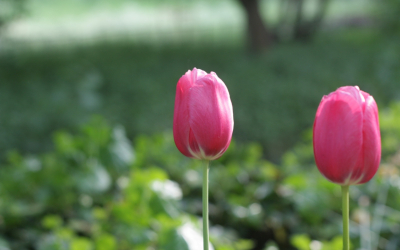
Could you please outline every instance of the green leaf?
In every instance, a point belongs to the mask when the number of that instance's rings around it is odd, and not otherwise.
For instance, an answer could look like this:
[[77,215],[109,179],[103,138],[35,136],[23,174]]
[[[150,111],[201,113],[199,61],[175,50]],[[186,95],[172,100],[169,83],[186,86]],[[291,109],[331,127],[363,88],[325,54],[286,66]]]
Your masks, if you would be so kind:
[[308,179],[307,181],[307,176],[303,174],[299,174],[295,175],[292,175],[286,178],[283,183],[290,186],[290,187],[294,188],[298,190],[301,189],[299,190],[306,188],[309,181]]
[[311,241],[309,237],[310,236],[304,235],[306,234],[302,234],[300,235],[296,235],[291,238],[291,241],[292,245],[296,247],[300,250],[308,250],[310,249],[310,245]]
[[163,244],[161,245],[160,250],[168,250],[172,249],[177,250],[190,250],[188,243],[183,237],[181,233],[176,230],[178,229],[173,229],[166,233],[164,239],[165,240]]
[[97,237],[95,241],[96,249],[97,250],[116,250],[117,248],[116,239],[112,235],[106,234],[102,234]]
[[85,238],[81,237],[77,237],[79,238],[74,238],[71,243],[71,250],[94,250],[93,243],[89,240]]
[[42,220],[42,226],[46,228],[47,229],[53,229],[58,228],[62,226],[63,222],[61,217],[57,215],[46,215]]

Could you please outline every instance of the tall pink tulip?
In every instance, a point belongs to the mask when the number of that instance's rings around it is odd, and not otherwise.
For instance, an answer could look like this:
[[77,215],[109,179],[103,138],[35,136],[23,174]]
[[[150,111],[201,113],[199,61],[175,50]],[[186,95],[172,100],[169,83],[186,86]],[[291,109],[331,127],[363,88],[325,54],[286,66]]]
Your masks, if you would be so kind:
[[203,198],[203,250],[209,250],[208,203],[209,161],[219,158],[227,149],[231,141],[234,123],[232,105],[228,91],[223,81],[213,72],[208,74],[202,70],[194,68],[192,71],[189,71],[179,79],[176,90],[173,127],[173,131],[175,143],[180,152],[188,157],[207,161],[203,169],[203,188],[202,192]]
[[346,86],[340,88],[326,96],[323,97],[317,111],[314,123],[313,132],[314,157],[319,171],[329,180],[342,186],[343,245],[343,250],[350,250],[349,224],[349,186],[355,184],[361,184],[370,180],[375,174],[379,166],[381,155],[381,146],[378,116],[378,109],[375,101],[373,97],[367,93],[362,91],[357,87]]
[[220,157],[227,149],[230,143],[234,126],[232,105],[228,91],[223,81],[213,72],[208,74],[202,70],[194,68],[181,77],[177,84],[176,93],[174,114],[173,129],[175,143],[180,152],[186,156],[197,159],[214,160]]
[[381,146],[378,116],[378,109],[374,98],[366,92],[360,90],[359,87],[346,86],[340,88],[326,96],[323,97],[316,114],[313,131],[313,140],[315,161],[320,172],[329,180],[335,183],[342,185],[362,184],[370,180],[376,173],[380,162],[381,154]]

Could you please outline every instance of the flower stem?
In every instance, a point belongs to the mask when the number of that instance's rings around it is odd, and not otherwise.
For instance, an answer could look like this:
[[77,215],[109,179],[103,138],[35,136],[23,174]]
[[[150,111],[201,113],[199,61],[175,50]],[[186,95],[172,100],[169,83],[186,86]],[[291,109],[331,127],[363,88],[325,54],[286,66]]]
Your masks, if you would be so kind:
[[209,248],[209,216],[208,205],[209,201],[208,194],[209,171],[209,161],[205,161],[205,163],[203,169],[203,188],[202,193],[203,213],[203,242],[204,250],[208,250]]
[[349,230],[349,187],[348,185],[344,185],[343,187],[342,185],[342,206],[343,226],[343,250],[348,250],[350,249]]

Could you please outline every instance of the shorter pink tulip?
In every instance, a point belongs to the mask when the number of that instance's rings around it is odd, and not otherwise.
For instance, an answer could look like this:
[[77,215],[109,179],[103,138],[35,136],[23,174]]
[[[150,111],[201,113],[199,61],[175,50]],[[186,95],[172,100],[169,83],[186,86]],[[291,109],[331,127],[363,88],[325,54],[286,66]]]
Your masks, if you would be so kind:
[[340,88],[326,96],[322,98],[316,114],[313,130],[313,137],[314,155],[317,167],[322,174],[329,180],[335,183],[342,185],[362,184],[370,180],[376,173],[380,163],[381,153],[381,145],[377,106],[373,97],[367,93],[360,90],[359,87],[346,86]]
[[175,143],[180,152],[186,156],[197,159],[214,160],[220,157],[227,149],[230,143],[232,135],[234,122],[233,119],[233,111],[229,93],[223,81],[213,72],[208,74],[202,70],[194,68],[181,77],[177,84],[174,113],[173,127],[173,131]]

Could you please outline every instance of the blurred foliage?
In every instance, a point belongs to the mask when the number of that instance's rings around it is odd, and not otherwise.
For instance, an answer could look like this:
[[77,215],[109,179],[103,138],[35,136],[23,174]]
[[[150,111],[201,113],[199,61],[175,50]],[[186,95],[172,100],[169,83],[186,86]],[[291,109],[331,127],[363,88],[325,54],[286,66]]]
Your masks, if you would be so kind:
[[[139,135],[131,145],[122,126],[112,127],[101,118],[95,117],[84,125],[76,136],[63,130],[54,134],[54,150],[38,155],[22,155],[14,151],[8,152],[7,163],[0,167],[0,243],[3,249],[73,250],[152,249],[191,250],[201,242],[201,233],[199,228],[201,213],[201,162],[184,157],[177,151],[170,132],[151,136]],[[226,153],[219,160],[211,162],[210,177],[210,198],[211,240],[215,250],[238,250],[307,249],[335,250],[341,247],[341,208],[340,187],[325,180],[314,165],[311,132],[307,131],[300,142],[284,154],[280,165],[273,164],[262,157],[262,147],[256,143],[240,144],[233,142]],[[395,103],[380,112],[383,153],[382,164],[375,178],[366,184],[351,187],[351,237],[353,246],[360,249],[367,240],[373,245],[379,241],[383,250],[388,244],[398,247],[400,203],[400,177],[399,172],[400,160],[400,103]],[[365,236],[364,231],[370,227],[372,231]]]
[[[400,63],[398,39],[392,39],[398,30],[398,0],[390,0],[391,7],[382,5],[385,36],[375,30],[346,30],[333,34],[325,34],[312,44],[280,44],[268,53],[250,56],[244,53],[241,45],[227,41],[223,44],[210,43],[203,37],[188,45],[154,46],[133,44],[129,41],[66,46],[59,49],[48,45],[44,51],[24,48],[0,53],[0,153],[0,249],[37,250],[69,249],[78,250],[135,249],[190,250],[201,241],[200,221],[201,211],[201,162],[185,158],[176,150],[170,131],[176,82],[185,71],[194,67],[217,72],[229,88],[234,107],[235,123],[234,140],[225,155],[211,165],[210,196],[211,240],[215,250],[340,249],[341,219],[340,187],[330,183],[321,176],[314,165],[310,131],[298,135],[311,126],[321,96],[343,85],[357,85],[374,96],[381,109],[383,161],[377,176],[368,184],[351,187],[351,236],[354,247],[369,249],[380,243],[380,249],[398,249],[400,210],[400,150],[400,104],[389,102],[400,99]],[[19,14],[23,1],[0,0],[0,20],[10,20]],[[91,9],[91,1],[75,1]],[[100,118],[88,119],[94,114],[102,114],[108,122]],[[152,0],[144,4],[157,5],[161,0]],[[119,3],[102,0],[107,7]],[[109,126],[116,123],[124,124],[128,133],[120,126]],[[62,10],[67,2],[57,2]],[[48,135],[56,131],[52,143]],[[4,153],[14,147],[20,151]],[[133,145],[127,137],[136,137]],[[167,129],[165,134],[153,134]],[[54,10],[46,5],[53,16]]]
[[138,45],[127,42],[107,43],[97,43],[86,46],[34,51],[19,50],[14,52],[0,54],[0,98],[2,102],[0,109],[2,120],[0,124],[0,151],[3,157],[6,149],[16,148],[25,152],[39,153],[51,148],[50,134],[59,128],[75,129],[93,114],[101,114],[109,121],[123,123],[130,137],[143,133],[148,134],[171,129],[175,90],[178,79],[189,69],[197,67],[207,71],[215,71],[228,87],[234,107],[235,127],[234,135],[240,142],[257,141],[261,143],[267,158],[278,162],[281,155],[297,141],[301,132],[312,125],[316,109],[322,96],[344,85],[357,85],[374,96],[379,105],[385,106],[392,100],[399,99],[400,65],[400,46],[396,41],[379,37],[376,32],[348,30],[328,37],[322,37],[313,44],[284,44],[277,46],[267,54],[252,56],[245,53],[240,45],[228,43],[224,45],[206,44],[195,44],[163,47]]
[[[64,131],[57,132],[54,136],[55,150],[41,155],[22,156],[16,152],[9,152],[8,157],[8,164],[1,167],[0,194],[1,198],[0,209],[1,218],[0,233],[4,249],[73,250],[153,249],[190,250],[202,240],[198,225],[198,218],[182,211],[181,207],[182,191],[178,184],[168,179],[168,175],[163,169],[151,162],[144,162],[140,160],[144,153],[139,151],[134,152],[130,143],[125,136],[124,129],[119,126],[111,128],[101,118],[95,118],[83,127],[79,135],[74,136]],[[245,250],[253,246],[249,240],[238,240],[234,234],[222,228],[218,230],[222,237],[214,238],[214,243],[219,249],[232,250]],[[176,159],[178,154],[170,156],[165,154],[164,159]]]
[[387,0],[379,3],[378,13],[379,13],[378,17],[383,27],[382,31],[387,35],[398,38],[399,40],[400,34],[400,0]]
[[19,16],[25,10],[26,0],[0,0],[0,29],[8,22]]

